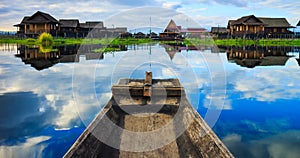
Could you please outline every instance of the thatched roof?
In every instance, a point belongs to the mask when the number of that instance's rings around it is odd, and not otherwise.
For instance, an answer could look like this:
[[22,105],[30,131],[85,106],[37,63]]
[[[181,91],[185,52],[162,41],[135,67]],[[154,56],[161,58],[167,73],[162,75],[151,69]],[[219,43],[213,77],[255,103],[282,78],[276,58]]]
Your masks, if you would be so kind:
[[75,28],[79,26],[79,20],[77,19],[61,19],[59,20],[60,26],[61,27],[68,27]]
[[173,20],[172,18],[166,27],[164,31],[165,32],[175,32],[179,33],[180,31],[180,30],[176,24]]

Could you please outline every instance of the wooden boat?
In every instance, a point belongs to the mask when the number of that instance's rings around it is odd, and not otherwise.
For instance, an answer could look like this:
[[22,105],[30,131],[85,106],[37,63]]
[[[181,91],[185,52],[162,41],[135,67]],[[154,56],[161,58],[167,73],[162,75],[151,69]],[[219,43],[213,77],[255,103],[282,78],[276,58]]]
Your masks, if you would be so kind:
[[133,158],[144,157],[170,157],[174,158],[178,157],[217,158],[229,158],[234,157],[226,147],[187,100],[184,89],[181,85],[178,79],[152,79],[152,72],[146,72],[146,79],[120,79],[118,84],[112,87],[113,96],[107,104],[81,135],[65,155],[64,158],[75,157],[129,157]]

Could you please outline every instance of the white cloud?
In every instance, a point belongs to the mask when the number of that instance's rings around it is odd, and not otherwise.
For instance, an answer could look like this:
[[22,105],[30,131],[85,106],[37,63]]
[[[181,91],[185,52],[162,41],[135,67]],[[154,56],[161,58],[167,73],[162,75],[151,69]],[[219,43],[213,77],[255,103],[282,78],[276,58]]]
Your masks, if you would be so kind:
[[176,9],[174,10],[181,8],[182,6],[181,7],[181,2],[164,2],[162,5],[163,8],[172,9]]

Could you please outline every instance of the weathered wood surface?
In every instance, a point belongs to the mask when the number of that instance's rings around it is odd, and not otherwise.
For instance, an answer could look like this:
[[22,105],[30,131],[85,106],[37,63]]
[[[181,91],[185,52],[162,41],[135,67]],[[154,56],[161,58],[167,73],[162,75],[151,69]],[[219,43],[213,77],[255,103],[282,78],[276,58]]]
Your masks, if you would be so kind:
[[[164,105],[160,107],[161,100],[151,100],[148,97],[132,96],[136,102],[130,101],[125,101],[127,96],[116,98],[114,95],[104,108],[87,128],[64,156],[65,158],[74,157],[110,157],[108,158],[127,157],[135,158],[144,157],[173,157],[171,158],[182,157],[209,158],[231,158],[233,156],[193,107],[191,106],[184,93],[180,96],[169,96],[164,100]],[[118,133],[109,127],[103,127],[106,121],[111,121],[120,127],[127,130],[135,132],[145,132],[157,130],[165,126],[169,123],[173,123],[172,127],[168,133],[168,138],[173,136],[177,139],[173,140],[169,143],[157,149],[151,151],[135,152],[124,151],[121,149],[116,149],[105,144],[94,136],[95,133],[107,132],[114,136],[114,138],[106,137],[107,140],[115,141],[120,147],[134,145],[141,143],[145,145],[152,142],[134,142],[129,138],[125,136],[122,132]],[[157,112],[153,112],[151,108],[142,110],[138,108],[140,106],[147,106],[155,108],[157,105],[161,109]],[[176,138],[178,134],[176,129],[183,129],[181,128],[187,129]],[[161,139],[164,140],[161,135],[153,136],[153,141]],[[136,113],[133,115],[126,112],[126,108]],[[173,124],[175,113],[177,121]],[[109,120],[105,120],[105,118],[109,118]],[[176,85],[175,88],[180,86]]]

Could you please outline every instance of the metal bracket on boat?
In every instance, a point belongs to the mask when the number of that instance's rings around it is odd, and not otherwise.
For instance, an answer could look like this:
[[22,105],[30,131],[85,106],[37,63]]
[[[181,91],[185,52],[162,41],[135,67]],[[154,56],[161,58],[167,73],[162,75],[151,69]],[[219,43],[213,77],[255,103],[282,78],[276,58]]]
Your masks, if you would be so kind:
[[152,93],[151,90],[152,92],[152,72],[150,71],[146,71],[145,78],[144,88],[143,95],[145,97],[151,97]]

